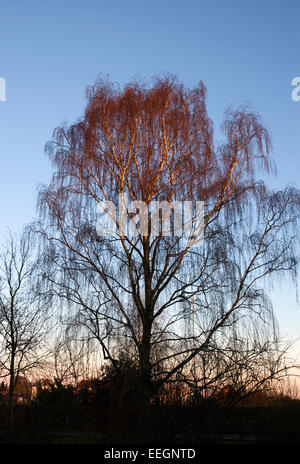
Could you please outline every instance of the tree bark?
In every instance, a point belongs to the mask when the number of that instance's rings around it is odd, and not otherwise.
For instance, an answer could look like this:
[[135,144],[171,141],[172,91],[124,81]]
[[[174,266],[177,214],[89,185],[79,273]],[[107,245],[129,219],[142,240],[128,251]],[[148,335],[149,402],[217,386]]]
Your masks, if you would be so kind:
[[143,326],[143,334],[141,343],[139,349],[139,357],[140,379],[140,383],[141,393],[146,402],[150,400],[152,392],[151,371],[151,362],[150,358],[151,350],[151,333],[152,325],[150,321],[144,321]]
[[15,385],[15,358],[13,352],[11,356],[10,369],[10,377],[9,382],[8,397],[8,401],[9,421],[9,425],[12,426],[13,424],[14,417],[13,416],[13,396]]

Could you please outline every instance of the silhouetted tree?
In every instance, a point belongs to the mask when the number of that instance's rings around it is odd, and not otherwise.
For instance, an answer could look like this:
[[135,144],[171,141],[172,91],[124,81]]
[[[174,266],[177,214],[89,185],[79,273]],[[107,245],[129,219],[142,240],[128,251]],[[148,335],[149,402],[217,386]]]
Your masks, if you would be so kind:
[[[119,347],[127,346],[139,359],[140,380],[144,390],[150,394],[152,388],[158,388],[192,362],[199,354],[207,352],[213,339],[222,329],[247,313],[256,312],[262,316],[273,311],[264,291],[268,278],[289,271],[295,274],[297,264],[295,227],[299,209],[299,192],[291,188],[275,192],[269,191],[258,175],[274,170],[270,157],[270,137],[260,118],[246,107],[228,110],[223,122],[224,142],[217,144],[213,136],[213,125],[207,114],[205,98],[206,92],[202,82],[191,91],[174,77],[156,78],[151,86],[134,80],[122,89],[108,81],[100,79],[88,90],[86,111],[83,118],[73,126],[57,128],[47,150],[55,169],[51,182],[40,191],[39,202],[43,222],[39,227],[44,241],[48,280],[58,295],[77,307],[77,322],[86,326],[100,343],[105,357],[117,366],[116,353]],[[199,238],[202,227],[205,233],[205,239],[194,247],[184,234],[177,236],[174,229],[166,236],[165,219],[152,209],[153,202],[196,201],[203,201],[205,205],[204,220],[192,229],[188,238]],[[136,224],[135,234],[125,233],[119,218],[114,216],[116,227],[109,237],[97,233],[97,206],[109,201],[118,204],[120,194],[127,196],[131,204],[124,209],[123,223],[129,219]],[[203,322],[188,337],[183,326],[194,316]],[[143,223],[141,212],[145,204],[152,211]],[[160,228],[154,230],[151,220],[160,216]],[[173,225],[179,221],[173,214]]]
[[9,379],[8,393],[8,402],[12,419],[14,389],[17,385],[20,374],[26,374],[34,368],[40,367],[47,354],[43,342],[47,334],[49,317],[47,313],[49,306],[49,299],[47,295],[39,293],[39,284],[37,271],[38,263],[33,247],[30,234],[25,231],[19,238],[15,238],[10,234],[9,238],[0,255],[0,375]]

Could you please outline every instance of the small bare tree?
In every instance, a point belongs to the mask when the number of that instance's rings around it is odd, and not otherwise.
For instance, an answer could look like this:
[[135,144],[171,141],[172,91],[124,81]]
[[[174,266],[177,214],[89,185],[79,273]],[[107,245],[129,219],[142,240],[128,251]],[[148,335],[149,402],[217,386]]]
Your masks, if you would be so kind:
[[20,375],[25,375],[34,368],[40,367],[46,356],[43,343],[49,330],[48,321],[49,299],[46,294],[41,295],[39,291],[39,280],[37,272],[38,266],[38,261],[34,252],[30,234],[23,232],[19,238],[14,238],[11,233],[0,255],[0,373],[3,378],[7,376],[9,380],[8,395],[8,402],[12,419],[14,390]]

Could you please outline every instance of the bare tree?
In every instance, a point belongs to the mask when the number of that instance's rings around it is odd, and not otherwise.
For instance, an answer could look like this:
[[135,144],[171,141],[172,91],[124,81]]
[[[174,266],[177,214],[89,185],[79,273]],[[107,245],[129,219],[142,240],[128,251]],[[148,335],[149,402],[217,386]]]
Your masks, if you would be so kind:
[[38,261],[34,252],[30,234],[23,232],[20,238],[14,238],[11,233],[0,255],[0,376],[9,378],[8,401],[12,419],[13,397],[15,387],[21,374],[24,375],[36,368],[40,367],[46,355],[44,341],[49,329],[48,323],[49,319],[47,312],[49,303],[49,299],[45,296],[41,296],[38,290],[39,282],[37,277]]
[[[254,312],[261,315],[273,311],[264,289],[268,277],[290,271],[295,275],[297,259],[294,251],[297,239],[295,228],[299,206],[299,193],[291,188],[278,192],[270,192],[258,176],[274,169],[270,157],[270,137],[258,116],[245,107],[226,111],[223,127],[225,141],[218,145],[214,140],[212,122],[207,115],[204,84],[200,84],[192,90],[188,89],[173,76],[155,80],[152,85],[134,81],[122,88],[100,78],[89,91],[86,111],[81,121],[69,127],[57,128],[47,150],[56,168],[51,183],[40,191],[39,203],[42,219],[39,229],[44,240],[48,279],[59,296],[75,304],[82,322],[89,327],[100,343],[105,357],[114,363],[118,346],[127,343],[138,356],[141,382],[145,391],[158,388],[189,364],[199,354],[207,351],[214,336],[244,314]],[[182,234],[178,236],[173,228],[169,235],[165,234],[163,213],[152,211],[153,202],[196,201],[205,202],[205,215],[201,226],[205,233],[204,241],[196,246]],[[97,232],[97,206],[109,201],[118,204],[119,194],[127,196],[132,203],[124,209],[125,215],[113,216],[116,226],[110,237],[100,236]],[[189,336],[191,342],[188,347],[184,325],[193,314],[205,316],[199,330]],[[122,221],[129,223],[133,215],[137,226],[135,234],[124,233]],[[148,218],[144,223],[140,213],[145,204],[150,211]],[[154,230],[151,219],[159,216],[160,226]],[[190,230],[189,239],[197,235],[199,226]]]

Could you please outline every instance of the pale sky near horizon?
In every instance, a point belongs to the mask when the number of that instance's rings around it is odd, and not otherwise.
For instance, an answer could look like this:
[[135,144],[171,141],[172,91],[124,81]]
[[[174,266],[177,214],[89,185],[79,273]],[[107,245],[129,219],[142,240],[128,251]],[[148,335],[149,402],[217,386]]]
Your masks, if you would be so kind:
[[[14,230],[31,221],[35,214],[36,190],[39,183],[45,183],[50,179],[51,167],[43,151],[44,145],[51,137],[53,129],[64,121],[74,122],[81,116],[84,108],[86,87],[94,82],[99,73],[107,74],[122,85],[136,75],[148,78],[164,72],[175,73],[190,88],[202,79],[207,88],[208,111],[218,133],[224,110],[229,104],[238,105],[248,101],[260,115],[272,134],[273,154],[279,174],[268,182],[277,189],[291,183],[299,188],[300,152],[300,102],[294,102],[291,97],[293,77],[300,76],[300,30],[299,26],[300,4],[297,0],[284,1],[274,0],[205,0],[151,0],[104,1],[100,0],[5,1],[0,0],[0,76],[6,80],[6,102],[0,102],[0,153],[1,159],[0,182],[1,209],[0,238],[4,235],[7,226]],[[296,305],[294,289],[286,283],[284,287],[273,292],[273,299],[282,334],[288,337],[300,336],[300,307]]]

